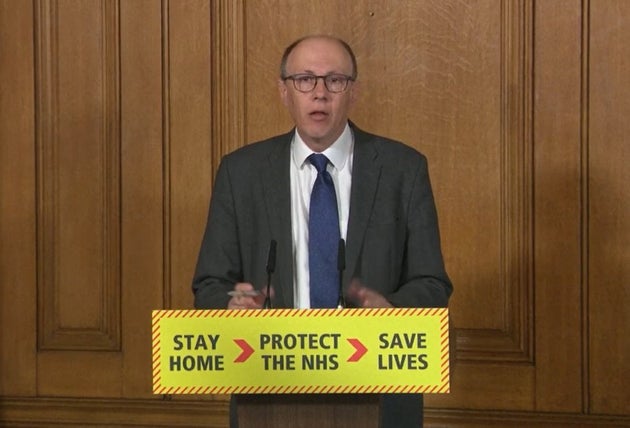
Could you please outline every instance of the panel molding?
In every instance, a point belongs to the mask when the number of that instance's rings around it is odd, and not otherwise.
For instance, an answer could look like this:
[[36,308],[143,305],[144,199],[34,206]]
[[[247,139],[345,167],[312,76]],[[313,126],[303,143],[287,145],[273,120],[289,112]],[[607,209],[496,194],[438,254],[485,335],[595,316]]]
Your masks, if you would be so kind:
[[[47,427],[76,425],[85,426],[134,427],[196,427],[223,428],[227,426],[228,416],[228,403],[222,395],[218,400],[191,401],[169,400],[127,400],[89,399],[15,398],[0,398],[0,421],[3,427],[22,427],[26,424],[31,427]],[[587,415],[552,413],[458,410],[447,410],[427,408],[425,412],[425,427],[490,427],[519,428],[525,426],[543,428],[573,427],[578,428],[615,427],[630,426],[630,418],[598,415]]]
[[[172,220],[171,199],[171,153],[172,149],[171,144],[171,84],[170,25],[169,14],[170,0],[163,0],[161,5],[162,11],[162,109],[163,118],[162,120],[163,172],[163,177],[162,181],[163,185],[163,217],[164,215],[162,235],[164,244],[171,242],[171,224]],[[172,257],[170,245],[164,245],[163,252],[163,261],[162,265],[163,273],[162,285],[163,293],[163,307],[168,308],[172,307],[171,299],[172,289],[171,273]]]
[[211,37],[212,47],[212,115],[213,128],[212,133],[212,176],[214,177],[222,156],[242,146],[245,142],[245,126],[246,122],[245,95],[246,86],[245,67],[245,6],[243,0],[218,0],[213,2],[211,11],[212,33]]
[[[589,77],[590,65],[590,40],[591,36],[590,25],[590,18],[591,4],[590,0],[583,0],[581,5],[582,29],[581,52],[581,88],[580,149],[581,160],[580,171],[580,177],[589,177],[589,115],[590,105],[589,101],[590,85]],[[583,241],[581,251],[581,338],[589,338],[590,332],[589,327],[590,319],[589,314],[590,310],[589,293],[589,251],[590,243],[589,218],[587,212],[589,205],[589,180],[582,179],[580,193],[582,211],[580,221],[581,236]],[[592,404],[590,398],[591,391],[590,366],[587,362],[590,358],[589,340],[582,340],[582,364],[581,368],[582,378],[582,398],[583,408],[590,412]]]
[[[59,151],[64,142],[60,136],[61,119],[60,102],[65,94],[60,86],[60,73],[59,14],[59,2],[39,0],[35,1],[35,63],[36,111],[37,203],[38,327],[38,347],[42,350],[120,350],[120,309],[120,128],[119,25],[118,3],[113,1],[95,3],[100,9],[103,59],[99,73],[102,81],[99,129],[95,130],[99,138],[84,144],[97,144],[101,156],[95,176],[99,179],[101,205],[96,208],[100,217],[94,221],[100,241],[97,256],[91,258],[100,274],[99,278],[82,278],[85,287],[94,287],[100,307],[95,325],[72,325],[62,322],[59,270],[59,239],[64,230],[59,226],[60,193],[60,174],[65,167],[60,164]],[[83,182],[75,181],[72,186],[82,187]],[[82,310],[75,307],[71,310]]]
[[532,108],[533,80],[532,76],[533,50],[533,3],[527,0],[501,3],[501,158],[501,267],[501,286],[504,292],[504,329],[456,329],[457,361],[533,364],[533,226],[533,163],[532,158],[533,146],[532,137],[533,119]]
[[200,427],[223,428],[228,425],[228,406],[225,398],[221,399],[195,402],[163,399],[149,400],[79,399],[29,398],[0,398],[0,422],[3,427],[61,427],[74,426],[143,427]]

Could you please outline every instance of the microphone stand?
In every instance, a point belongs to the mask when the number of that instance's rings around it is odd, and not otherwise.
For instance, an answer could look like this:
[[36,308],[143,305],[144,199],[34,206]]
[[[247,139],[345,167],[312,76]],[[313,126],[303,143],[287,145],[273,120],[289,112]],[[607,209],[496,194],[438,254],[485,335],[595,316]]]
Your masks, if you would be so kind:
[[340,239],[338,245],[338,260],[339,282],[339,292],[338,296],[337,309],[342,309],[346,307],[345,299],[343,293],[343,273],[345,269],[345,243],[344,239]]
[[270,243],[266,268],[267,275],[266,296],[263,305],[263,309],[271,309],[272,307],[270,295],[270,291],[271,277],[275,269],[276,250],[277,242],[272,239]]

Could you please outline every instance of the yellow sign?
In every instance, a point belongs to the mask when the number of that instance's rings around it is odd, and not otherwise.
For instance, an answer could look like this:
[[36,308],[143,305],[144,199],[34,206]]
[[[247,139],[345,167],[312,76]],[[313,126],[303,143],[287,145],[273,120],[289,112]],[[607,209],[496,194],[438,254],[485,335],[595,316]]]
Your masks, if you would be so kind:
[[153,393],[159,394],[358,393],[449,393],[449,362],[448,309],[390,308],[386,309],[289,309],[233,310],[153,310]]

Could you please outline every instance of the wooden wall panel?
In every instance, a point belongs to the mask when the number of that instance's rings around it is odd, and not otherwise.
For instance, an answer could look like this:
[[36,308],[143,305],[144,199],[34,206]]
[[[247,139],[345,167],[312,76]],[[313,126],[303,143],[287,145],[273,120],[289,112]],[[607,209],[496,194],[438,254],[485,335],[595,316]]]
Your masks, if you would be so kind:
[[0,419],[3,428],[54,428],[83,427],[127,427],[150,428],[162,427],[167,428],[227,428],[227,406],[209,402],[195,403],[172,400],[149,400],[75,399],[42,397],[35,399],[20,399],[13,397],[1,397],[0,402]]
[[32,25],[33,7],[31,2],[14,3],[9,0],[1,0],[0,5],[0,395],[28,396],[36,393],[36,373],[34,369],[36,358],[36,282],[37,278],[36,259],[36,206],[35,193],[36,185],[35,166],[34,89],[33,80],[34,74],[33,29]]
[[118,58],[117,47],[117,10],[94,3],[78,2],[37,2],[37,73],[36,77],[38,185],[39,337],[39,348],[43,350],[77,349],[86,350],[118,350],[120,346],[120,255],[119,201],[120,178],[118,166],[120,162]]
[[246,81],[253,76],[246,76],[246,54],[244,44],[245,40],[244,1],[213,1],[211,10],[212,34],[211,56],[212,66],[212,116],[213,120],[212,141],[212,165],[215,172],[222,156],[244,145],[247,140],[245,135],[246,105]]
[[36,114],[38,198],[37,222],[38,228],[38,349],[47,352],[38,354],[38,391],[52,395],[88,395],[116,394],[120,380],[112,382],[105,373],[119,373],[121,340],[120,295],[120,160],[118,53],[118,10],[113,2],[100,3],[36,1],[35,5],[36,63]]
[[151,347],[150,324],[151,310],[164,306],[165,258],[165,215],[164,211],[165,191],[168,185],[164,180],[165,173],[164,132],[164,95],[163,67],[165,45],[162,33],[164,27],[165,11],[161,2],[153,0],[120,1],[121,75],[121,85],[123,89],[121,100],[121,135],[123,156],[121,164],[122,190],[121,226],[123,231],[122,250],[122,319],[125,326],[122,337],[124,353],[121,376],[124,381],[121,393],[123,397],[146,398],[151,397]]
[[590,361],[589,370],[590,392],[589,396],[591,412],[601,414],[628,414],[630,399],[630,391],[627,386],[630,378],[630,337],[627,330],[630,325],[630,159],[630,44],[630,2],[623,0],[613,0],[605,2],[590,1],[589,105],[588,150],[588,205],[585,213],[588,217],[588,273],[589,337]]
[[580,412],[582,408],[582,327],[581,238],[582,215],[581,198],[581,128],[582,98],[581,27],[582,13],[580,0],[565,0],[553,2],[536,2],[536,24],[535,115],[535,208],[536,360],[537,371],[536,408],[542,411]]
[[165,76],[166,82],[165,124],[167,128],[165,133],[166,179],[168,183],[165,210],[170,259],[166,264],[171,274],[166,276],[165,287],[166,296],[165,307],[180,308],[193,308],[191,285],[192,278],[206,219],[205,214],[210,196],[215,164],[218,164],[212,138],[213,122],[211,103],[213,98],[211,60],[212,44],[211,3],[203,0],[180,2],[170,2],[168,10],[168,53]]

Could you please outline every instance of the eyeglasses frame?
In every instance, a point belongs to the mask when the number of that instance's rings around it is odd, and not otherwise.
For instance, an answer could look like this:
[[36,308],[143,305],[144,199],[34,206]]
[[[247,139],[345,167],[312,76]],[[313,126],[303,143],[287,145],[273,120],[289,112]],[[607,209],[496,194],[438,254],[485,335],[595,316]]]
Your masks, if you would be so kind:
[[[281,78],[285,82],[292,79],[294,88],[299,92],[304,93],[309,93],[315,90],[320,78],[324,83],[324,85],[327,91],[331,93],[343,93],[348,87],[348,82],[354,82],[356,79],[352,76],[339,73],[333,73],[325,75],[317,75],[309,73],[296,73],[298,74],[289,75]],[[326,81],[327,77],[328,78],[332,76],[343,77],[345,80],[345,85],[343,89],[339,91],[334,91],[330,90]],[[296,78],[306,76],[315,78],[315,83],[312,89],[305,91],[298,89],[296,82]]]

